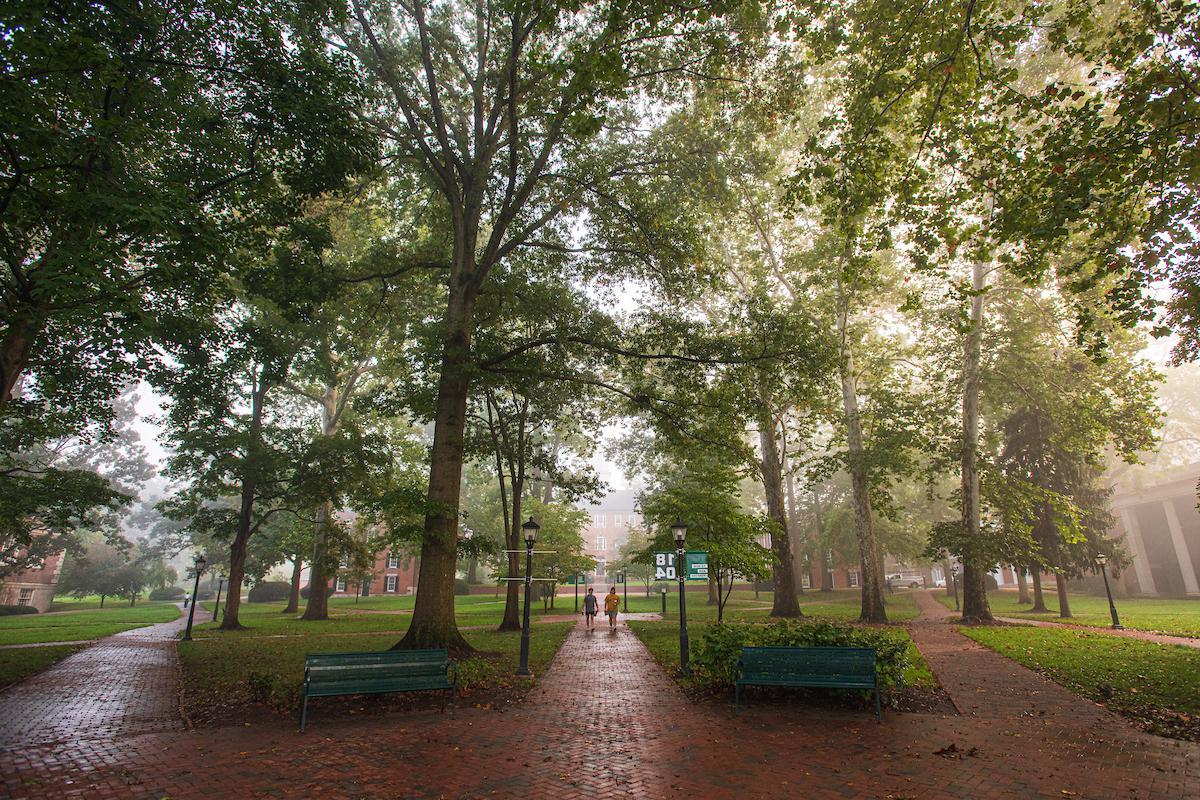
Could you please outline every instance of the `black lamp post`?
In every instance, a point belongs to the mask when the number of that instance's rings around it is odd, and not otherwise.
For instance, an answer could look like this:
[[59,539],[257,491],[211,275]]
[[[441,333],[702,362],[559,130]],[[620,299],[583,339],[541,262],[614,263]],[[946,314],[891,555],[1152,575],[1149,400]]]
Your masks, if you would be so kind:
[[183,638],[184,641],[192,641],[191,633],[193,625],[194,614],[197,601],[198,588],[199,578],[203,571],[206,564],[206,560],[202,554],[195,557],[194,562],[194,568],[195,576],[194,585],[185,634]]
[[619,576],[623,589],[623,609],[625,613],[628,613],[627,575],[627,571],[622,570]]
[[958,591],[958,582],[959,568],[956,566],[951,569],[951,578],[953,585],[954,598],[956,611],[961,611],[960,607]]
[[579,613],[579,583],[582,576],[577,573],[572,577],[572,581],[574,584],[574,597],[575,613]]
[[218,614],[220,607],[223,585],[227,576],[223,571],[218,574],[219,580],[218,592],[217,593],[212,618],[214,622],[218,620]]
[[685,586],[686,574],[685,541],[687,526],[682,520],[677,520],[671,527],[672,533],[677,546],[676,555],[676,568],[679,585],[680,625],[680,675],[690,675],[689,652],[689,647],[686,614],[686,595]]
[[667,589],[665,586],[660,589],[661,599],[661,611],[664,616],[666,614],[667,594]]
[[532,677],[529,667],[530,631],[530,612],[532,577],[532,559],[533,549],[540,527],[531,516],[522,526],[526,547],[525,594],[524,598],[523,621],[520,656],[520,664],[516,675],[524,677]]
[[1110,610],[1112,622],[1111,629],[1123,630],[1123,626],[1120,623],[1113,599],[1106,573],[1106,568],[1107,556],[1104,554],[1097,554],[1096,561],[1099,566],[1103,579]]

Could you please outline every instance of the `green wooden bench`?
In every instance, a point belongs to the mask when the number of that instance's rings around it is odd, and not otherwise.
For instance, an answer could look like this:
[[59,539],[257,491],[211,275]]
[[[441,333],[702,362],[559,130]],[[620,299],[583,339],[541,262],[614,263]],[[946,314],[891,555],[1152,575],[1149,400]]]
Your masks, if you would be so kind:
[[877,719],[881,721],[881,707],[876,666],[876,651],[872,648],[830,647],[743,647],[738,666],[738,674],[735,686],[735,713],[740,713],[740,693],[742,685],[766,685],[823,688],[840,688],[867,689],[874,691]]
[[305,731],[308,697],[430,690],[450,690],[453,719],[456,711],[457,666],[450,658],[446,649],[429,649],[424,650],[393,650],[378,652],[319,653],[307,655],[303,687],[303,701],[300,731]]

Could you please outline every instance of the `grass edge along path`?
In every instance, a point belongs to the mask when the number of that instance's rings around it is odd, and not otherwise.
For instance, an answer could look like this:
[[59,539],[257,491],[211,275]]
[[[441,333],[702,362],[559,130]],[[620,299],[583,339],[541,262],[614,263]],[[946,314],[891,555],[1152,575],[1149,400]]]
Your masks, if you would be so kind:
[[[349,638],[335,633],[314,633],[308,636],[279,638],[228,637],[179,643],[178,648],[183,675],[184,711],[188,719],[199,722],[239,722],[261,718],[264,712],[285,716],[298,715],[306,653],[387,650],[400,638],[395,632]],[[576,622],[556,622],[537,625],[531,634],[530,665],[535,676],[533,680],[516,677],[521,632],[497,632],[493,630],[464,630],[464,637],[480,652],[478,656],[458,662],[459,702],[487,707],[514,702],[522,697],[547,668]],[[397,708],[436,707],[442,699],[422,692],[396,695],[374,695],[345,698],[321,698],[318,712],[336,715]]]
[[0,692],[46,669],[87,646],[86,644],[70,644],[0,649]]
[[[1127,629],[1159,634],[1200,639],[1200,599],[1134,598],[1117,598],[1115,602],[1122,625]],[[1030,613],[1030,604],[1018,604],[1016,591],[1002,590],[988,593],[989,604],[994,615],[1013,619],[1055,623],[1065,627],[1110,629],[1111,620],[1107,599],[1102,596],[1068,593],[1073,617],[1059,618],[1057,598],[1052,583],[1045,595],[1048,612]],[[954,599],[939,590],[935,597],[949,609],[954,609]]]
[[1070,690],[1140,723],[1153,733],[1200,742],[1200,649],[1113,636],[1072,627],[1052,628],[1008,625],[999,626],[960,627],[960,632],[978,643],[1039,673]]
[[109,606],[104,609],[91,609],[0,617],[0,645],[75,641],[100,639],[121,632],[177,619],[180,612],[178,606],[168,601],[134,606],[122,605]]

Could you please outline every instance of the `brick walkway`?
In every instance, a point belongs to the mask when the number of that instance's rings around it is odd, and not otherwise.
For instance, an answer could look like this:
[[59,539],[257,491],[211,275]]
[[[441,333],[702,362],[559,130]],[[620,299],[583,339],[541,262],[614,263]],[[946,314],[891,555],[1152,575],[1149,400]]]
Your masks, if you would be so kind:
[[269,721],[257,726],[145,733],[0,751],[0,769],[9,798],[130,798],[134,800],[208,798],[216,791],[237,798],[285,797],[360,800],[371,798],[780,798],[1037,798],[1200,799],[1200,747],[1155,738],[958,635],[938,611],[911,629],[963,716],[886,713],[883,725],[867,712],[751,700],[750,708],[735,719],[729,706],[689,703],[627,628],[573,631],[537,688],[517,710],[460,709],[457,721],[431,710],[360,718],[326,715],[314,704],[307,734],[296,734],[294,721]]

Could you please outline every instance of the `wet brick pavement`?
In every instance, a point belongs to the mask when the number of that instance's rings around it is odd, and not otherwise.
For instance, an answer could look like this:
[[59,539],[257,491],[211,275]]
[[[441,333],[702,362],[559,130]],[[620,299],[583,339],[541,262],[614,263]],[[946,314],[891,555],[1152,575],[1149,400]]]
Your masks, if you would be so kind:
[[934,669],[963,713],[959,716],[886,713],[882,725],[870,713],[754,703],[738,718],[729,706],[689,703],[624,625],[616,632],[575,630],[526,702],[515,710],[461,709],[457,721],[434,710],[332,719],[311,707],[308,733],[299,735],[294,724],[270,720],[256,726],[128,733],[116,739],[97,735],[0,751],[1,786],[10,798],[150,799],[317,797],[327,800],[382,798],[782,798],[1049,798],[1140,799],[1200,798],[1198,745],[1158,739],[957,634],[935,608],[911,628]]

